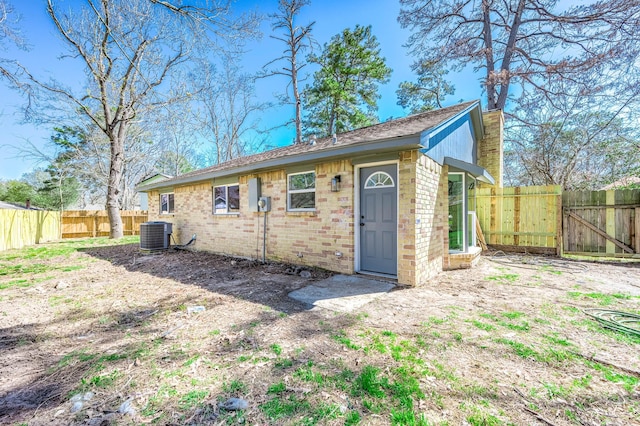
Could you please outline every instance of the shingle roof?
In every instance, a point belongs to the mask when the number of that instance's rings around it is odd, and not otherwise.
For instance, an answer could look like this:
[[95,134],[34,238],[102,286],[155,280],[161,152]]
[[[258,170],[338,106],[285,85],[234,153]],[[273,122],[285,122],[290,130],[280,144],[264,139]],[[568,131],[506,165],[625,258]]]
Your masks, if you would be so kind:
[[[314,145],[308,143],[296,144],[274,149],[260,153],[237,158],[220,164],[186,173],[175,178],[161,181],[162,186],[169,186],[175,183],[195,182],[200,178],[205,179],[213,173],[254,165],[258,168],[260,164],[270,160],[291,158],[293,164],[296,156],[315,152],[330,151],[340,147],[364,145],[374,142],[418,135],[425,130],[436,127],[469,108],[479,101],[470,101],[440,109],[412,115],[406,117],[385,122],[343,133],[337,135],[337,142],[333,143],[332,137],[318,139]],[[153,187],[157,187],[159,184],[153,184]]]

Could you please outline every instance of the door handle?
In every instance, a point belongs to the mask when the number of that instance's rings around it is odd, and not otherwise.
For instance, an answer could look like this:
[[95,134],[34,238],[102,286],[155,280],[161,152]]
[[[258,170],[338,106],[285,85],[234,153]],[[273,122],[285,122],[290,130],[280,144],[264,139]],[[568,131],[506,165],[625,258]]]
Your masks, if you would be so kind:
[[365,226],[365,223],[360,223],[360,226]]

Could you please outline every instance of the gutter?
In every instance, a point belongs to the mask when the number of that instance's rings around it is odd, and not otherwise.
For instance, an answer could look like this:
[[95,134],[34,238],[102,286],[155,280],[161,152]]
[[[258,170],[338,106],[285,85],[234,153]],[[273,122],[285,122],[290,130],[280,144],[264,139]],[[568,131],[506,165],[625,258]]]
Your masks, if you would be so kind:
[[372,142],[356,143],[340,147],[339,143],[331,148],[280,157],[259,162],[222,170],[216,170],[182,178],[178,177],[173,179],[136,187],[137,192],[148,192],[155,189],[204,181],[227,176],[252,173],[294,164],[347,157],[357,154],[392,152],[410,149],[424,149],[420,142],[421,133],[417,134]]

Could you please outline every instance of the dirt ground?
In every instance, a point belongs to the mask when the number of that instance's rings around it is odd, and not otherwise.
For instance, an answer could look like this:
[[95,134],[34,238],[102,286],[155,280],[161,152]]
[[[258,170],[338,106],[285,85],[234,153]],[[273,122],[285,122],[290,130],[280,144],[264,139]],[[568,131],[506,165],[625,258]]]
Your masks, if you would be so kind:
[[[495,253],[483,257],[475,269],[442,273],[420,288],[396,288],[354,312],[335,312],[305,305],[288,298],[288,293],[331,275],[325,271],[308,269],[312,277],[302,278],[296,266],[229,258],[201,252],[171,251],[156,255],[140,255],[137,245],[80,246],[61,256],[22,256],[20,250],[0,257],[0,355],[0,424],[245,424],[624,425],[640,424],[640,338],[605,329],[584,311],[593,308],[640,314],[640,265],[579,262],[559,258]],[[230,397],[241,397],[249,406],[239,412],[223,410],[218,404]]]

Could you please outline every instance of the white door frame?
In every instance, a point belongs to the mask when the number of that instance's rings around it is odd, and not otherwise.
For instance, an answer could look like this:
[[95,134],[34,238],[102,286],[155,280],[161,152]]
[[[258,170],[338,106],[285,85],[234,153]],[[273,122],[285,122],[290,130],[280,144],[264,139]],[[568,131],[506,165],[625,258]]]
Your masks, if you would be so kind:
[[[361,247],[360,234],[360,189],[361,185],[360,178],[360,169],[392,164],[396,165],[396,187],[397,191],[396,214],[396,232],[399,237],[399,213],[400,203],[399,201],[401,188],[399,183],[400,179],[399,160],[384,161],[359,164],[355,165],[354,170],[354,236],[355,240],[354,251],[354,270],[356,273],[361,272],[360,259]],[[400,252],[400,238],[396,238],[397,247],[396,250],[396,273],[396,278],[398,274],[398,259]]]

